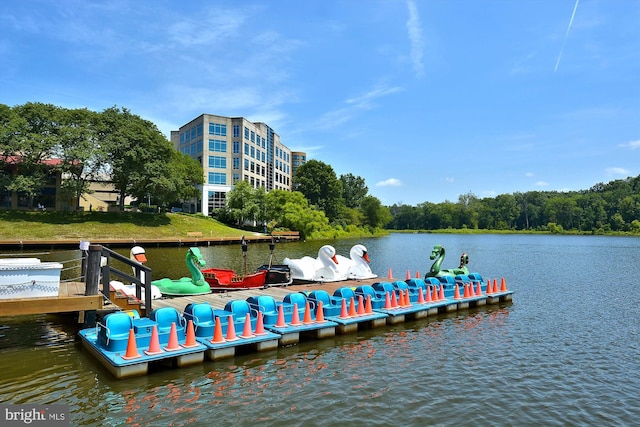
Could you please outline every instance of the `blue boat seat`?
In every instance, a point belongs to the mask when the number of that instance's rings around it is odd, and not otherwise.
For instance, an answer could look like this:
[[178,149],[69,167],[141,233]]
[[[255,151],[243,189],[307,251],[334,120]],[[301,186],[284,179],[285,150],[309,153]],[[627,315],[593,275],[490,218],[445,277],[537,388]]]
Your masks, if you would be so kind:
[[254,330],[257,320],[257,310],[252,308],[248,301],[244,300],[230,300],[225,306],[225,311],[232,313],[233,322],[236,329],[239,327],[244,327],[246,320],[246,315],[249,314],[252,327]]
[[103,321],[105,323],[98,323],[97,326],[98,343],[104,348],[109,351],[115,352],[120,351],[126,351],[127,347],[130,330],[133,329],[133,317],[126,313],[122,312],[115,312],[106,315]]
[[375,289],[370,285],[361,285],[356,288],[354,292],[356,296],[362,295],[365,303],[368,295],[371,299],[371,305],[372,309],[379,309],[384,307],[386,301],[385,297],[381,297],[377,295]]
[[297,306],[299,318],[301,321],[305,313],[307,303],[309,303],[310,312],[312,313],[312,318],[314,318],[313,314],[315,311],[315,302],[308,300],[305,294],[301,292],[287,294],[283,299],[283,303],[293,306],[295,303]]
[[[396,292],[396,290],[393,285],[389,282],[377,282],[372,285],[372,286],[376,292],[377,295],[381,298],[386,298],[386,294],[389,293],[390,298],[393,295],[391,294]],[[397,292],[396,295],[397,297]]]
[[323,311],[323,315],[326,317],[333,317],[341,315],[341,302],[335,298],[330,295],[327,291],[323,290],[316,290],[309,293],[308,298],[309,300],[314,302],[317,310],[317,308],[322,301]]
[[442,276],[438,278],[440,282],[440,284],[444,286],[444,294],[445,298],[452,298],[454,295],[454,291],[456,284],[455,278],[452,276]]
[[187,321],[192,320],[194,327],[195,335],[198,337],[212,337],[215,329],[215,322],[214,311],[210,304],[205,302],[206,303],[190,303],[185,307],[184,316]]
[[342,301],[340,300],[345,300],[347,309],[349,309],[352,298],[354,302],[354,307],[357,311],[358,307],[358,299],[353,289],[349,287],[342,287],[335,290],[333,296],[337,301],[341,308],[342,306]]
[[414,303],[418,301],[418,292],[417,288],[413,287],[409,287],[408,283],[404,281],[394,281],[392,284],[396,290],[406,293],[407,290],[409,294],[410,301]]
[[182,340],[185,339],[186,333],[185,329],[186,325],[186,321],[174,307],[162,307],[153,310],[149,316],[149,318],[157,323],[158,338],[160,343],[166,343],[168,342],[172,324],[175,324],[178,340]]
[[266,295],[262,295],[258,296],[250,297],[246,300],[253,309],[261,312],[263,316],[263,321],[265,325],[272,325],[277,323],[278,317],[278,305],[273,297]]

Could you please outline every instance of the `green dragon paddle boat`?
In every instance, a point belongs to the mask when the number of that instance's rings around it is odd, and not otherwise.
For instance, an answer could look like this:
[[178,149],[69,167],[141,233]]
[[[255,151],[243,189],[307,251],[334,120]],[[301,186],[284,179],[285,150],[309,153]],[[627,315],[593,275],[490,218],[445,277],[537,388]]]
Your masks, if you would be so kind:
[[190,247],[185,256],[185,262],[192,277],[185,277],[175,280],[167,278],[152,281],[151,284],[157,286],[161,293],[168,296],[183,296],[207,294],[211,292],[210,286],[206,281],[200,269],[207,264],[197,247]]
[[441,266],[445,257],[445,248],[441,245],[438,244],[433,247],[430,257],[431,260],[435,260],[431,267],[429,272],[424,277],[441,277],[446,276],[469,275],[469,271],[466,266],[470,260],[466,253],[462,253],[460,260],[460,264],[458,268],[441,270]]

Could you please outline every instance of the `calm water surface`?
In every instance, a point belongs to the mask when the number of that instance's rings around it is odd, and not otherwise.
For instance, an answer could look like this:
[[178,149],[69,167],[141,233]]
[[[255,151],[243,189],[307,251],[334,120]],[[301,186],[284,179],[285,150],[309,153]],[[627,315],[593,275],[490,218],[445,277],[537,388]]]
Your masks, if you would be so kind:
[[[606,426],[637,425],[640,415],[640,324],[639,293],[640,238],[576,236],[562,236],[393,234],[387,238],[331,242],[345,257],[353,244],[363,242],[371,253],[373,271],[385,278],[391,268],[395,277],[424,275],[431,263],[428,258],[433,244],[444,244],[448,254],[443,267],[455,267],[462,252],[470,254],[470,271],[478,271],[486,278],[506,278],[509,289],[515,291],[513,303],[485,307],[327,339],[301,343],[295,346],[176,370],[160,370],[142,378],[115,380],[81,349],[76,337],[77,327],[53,317],[0,318],[0,403],[69,404],[72,426],[167,425],[228,425],[373,426],[406,425],[486,426],[581,425]],[[146,248],[153,278],[187,276],[183,248]],[[209,266],[231,267],[241,272],[245,265],[239,246],[201,248]],[[316,254],[323,242],[278,244],[275,254],[278,259]],[[246,262],[250,270],[269,259],[268,244],[250,244]],[[52,254],[51,258],[74,258],[68,251]]]

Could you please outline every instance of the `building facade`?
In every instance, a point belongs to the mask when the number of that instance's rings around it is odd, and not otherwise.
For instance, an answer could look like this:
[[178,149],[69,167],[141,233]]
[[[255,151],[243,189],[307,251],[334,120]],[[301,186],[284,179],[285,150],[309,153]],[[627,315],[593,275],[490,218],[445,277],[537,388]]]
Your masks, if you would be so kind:
[[205,175],[205,183],[202,187],[200,199],[194,205],[192,210],[208,215],[217,209],[224,207],[227,194],[239,180],[248,181],[253,188],[263,187],[267,192],[276,189],[291,191],[293,171],[291,150],[280,142],[280,136],[268,125],[260,122],[254,123],[242,117],[227,117],[209,114],[202,114],[171,133],[171,140],[177,150],[195,159],[202,165]]

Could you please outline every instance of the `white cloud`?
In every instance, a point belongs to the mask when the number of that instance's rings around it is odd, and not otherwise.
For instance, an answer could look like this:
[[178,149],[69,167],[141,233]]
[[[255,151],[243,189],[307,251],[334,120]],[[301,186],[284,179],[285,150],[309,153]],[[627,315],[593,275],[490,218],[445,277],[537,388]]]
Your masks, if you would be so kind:
[[376,183],[376,186],[384,187],[389,186],[402,186],[402,182],[398,179],[394,178],[390,178],[383,181]]
[[640,149],[640,140],[634,140],[636,141],[631,141],[627,143],[617,145],[620,147],[624,148],[628,148],[632,150]]
[[534,177],[534,174],[530,172],[528,172],[524,174],[526,175],[524,176],[529,177]]
[[618,167],[610,167],[605,169],[605,172],[610,175],[618,175],[625,176],[629,175],[629,171],[626,169]]
[[545,181],[537,181],[535,184],[535,186],[541,187],[545,187],[549,185],[549,183]]
[[406,25],[407,27],[410,44],[410,54],[414,72],[418,76],[422,76],[424,73],[424,67],[422,62],[423,56],[423,49],[424,45],[423,38],[423,34],[421,26],[420,19],[415,2],[413,0],[409,0],[407,4],[409,12],[409,18]]

